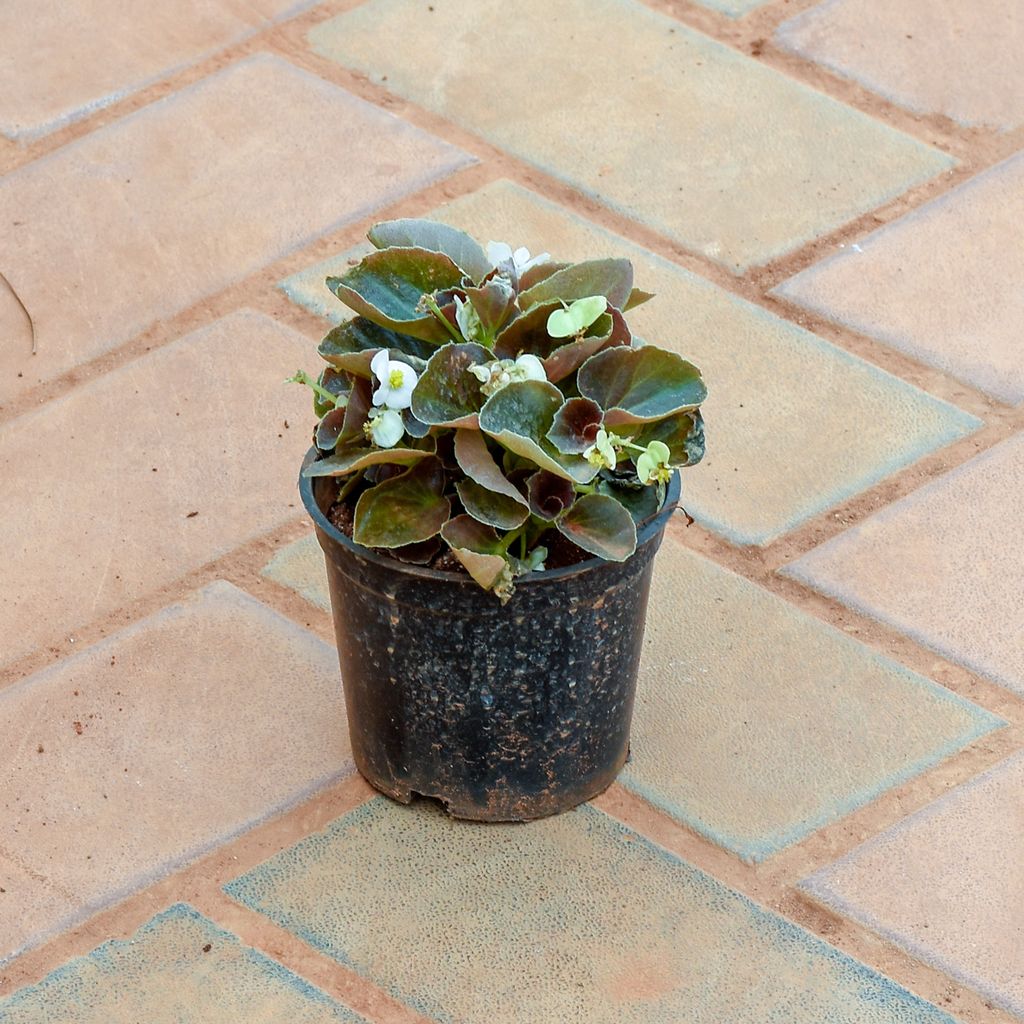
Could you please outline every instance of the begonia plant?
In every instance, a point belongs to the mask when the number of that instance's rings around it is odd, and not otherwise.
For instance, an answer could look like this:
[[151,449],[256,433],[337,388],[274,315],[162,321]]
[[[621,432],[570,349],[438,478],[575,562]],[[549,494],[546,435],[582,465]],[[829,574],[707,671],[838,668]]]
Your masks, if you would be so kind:
[[600,259],[568,264],[492,241],[485,249],[462,231],[426,220],[396,220],[375,225],[367,235],[376,249],[341,276],[327,278],[328,288],[357,315],[329,332],[318,348],[327,365],[316,379],[300,370],[291,380],[311,386],[318,423],[313,434],[318,457],[303,470],[308,477],[338,477],[337,502],[353,506],[352,539],[364,547],[386,550],[399,560],[428,565],[446,546],[478,584],[507,601],[517,577],[544,567],[551,538],[561,534],[582,550],[604,559],[623,561],[636,551],[637,527],[660,512],[673,471],[697,463],[705,452],[700,406],[707,393],[698,368],[678,355],[632,337],[624,313],[653,296],[633,287],[633,267],[627,259]]

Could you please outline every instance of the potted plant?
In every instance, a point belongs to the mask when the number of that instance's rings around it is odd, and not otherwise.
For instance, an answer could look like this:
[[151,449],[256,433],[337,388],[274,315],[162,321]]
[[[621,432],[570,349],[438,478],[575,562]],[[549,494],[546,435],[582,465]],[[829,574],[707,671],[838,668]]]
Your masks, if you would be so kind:
[[678,355],[632,338],[624,313],[652,296],[633,287],[632,265],[621,258],[568,264],[491,242],[485,250],[465,233],[426,220],[398,220],[375,225],[367,235],[376,249],[327,287],[357,315],[329,332],[318,349],[327,365],[315,380],[301,370],[291,379],[312,387],[317,423],[299,486],[325,554],[354,758],[371,785],[405,803],[417,794],[437,798],[458,818],[522,821],[566,810],[604,790],[625,763],[653,555],[680,494],[677,469],[698,463],[705,449],[699,408],[707,393],[698,369]]

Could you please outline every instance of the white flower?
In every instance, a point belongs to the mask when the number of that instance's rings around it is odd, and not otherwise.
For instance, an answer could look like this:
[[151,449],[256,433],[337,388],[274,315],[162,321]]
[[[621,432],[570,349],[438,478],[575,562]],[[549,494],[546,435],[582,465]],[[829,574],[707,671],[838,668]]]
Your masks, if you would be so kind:
[[543,364],[539,358],[532,354],[522,354],[516,358],[514,365],[510,372],[514,380],[538,380],[543,381],[547,380]]
[[410,366],[402,362],[390,359],[388,351],[382,348],[373,358],[370,367],[379,382],[379,387],[373,392],[372,401],[375,406],[383,406],[392,410],[400,410],[410,407],[412,392],[418,380],[417,375]]
[[487,258],[495,268],[507,260],[512,261],[518,274],[522,274],[527,270],[550,259],[550,254],[545,252],[531,258],[530,251],[526,247],[521,247],[513,251],[508,243],[489,241],[486,248]]
[[645,485],[653,481],[663,483],[671,479],[671,469],[669,465],[670,455],[670,449],[663,442],[655,440],[650,442],[643,453],[636,460],[636,468],[639,481]]
[[363,428],[366,435],[378,446],[382,448],[392,448],[400,441],[404,434],[404,424],[401,414],[391,409],[384,409],[373,407],[369,417]]
[[539,358],[531,354],[522,354],[514,360],[508,359],[493,360],[489,363],[471,366],[469,370],[482,384],[481,391],[488,397],[512,383],[534,380],[547,381],[543,364]]

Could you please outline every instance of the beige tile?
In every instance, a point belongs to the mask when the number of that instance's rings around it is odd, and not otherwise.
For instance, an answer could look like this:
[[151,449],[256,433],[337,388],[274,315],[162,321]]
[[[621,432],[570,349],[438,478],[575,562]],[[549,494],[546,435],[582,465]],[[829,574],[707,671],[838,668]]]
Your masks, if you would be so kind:
[[477,0],[470,18],[456,0],[412,4],[402,0],[372,0],[314,27],[308,36],[315,51],[386,84],[387,88],[454,121],[509,152],[594,195],[611,206],[737,271],[770,260],[882,203],[951,166],[950,158],[633,0],[521,0],[512,7],[503,0]]
[[33,872],[35,887],[25,883],[32,913],[16,917],[0,936],[0,962],[96,909],[126,895],[306,795],[350,767],[348,737],[335,650],[225,582],[218,582],[91,648],[0,693],[0,734],[8,738],[0,757],[0,850]]
[[[31,356],[27,322],[8,294],[0,295],[0,404],[27,387],[110,350],[161,319],[173,315],[322,234],[443,176],[470,158],[350,94],[275,57],[264,54],[241,62],[22,168],[0,182],[0,267],[34,318],[39,354]],[[325,156],[344,151],[344,161]]]
[[903,0],[827,0],[781,25],[776,38],[783,46],[821,64],[916,112],[943,115],[969,126],[982,124],[1007,129],[1024,121],[1024,69],[1020,57],[1024,44],[1024,12],[1019,5],[1001,0]]
[[294,542],[279,550],[263,570],[263,575],[280,584],[296,591],[308,601],[326,611],[330,611],[330,599],[325,570],[324,554],[315,537],[311,535]]
[[1020,541],[1024,531],[1024,435],[1018,435],[883,510],[788,566],[785,572],[864,613],[892,625],[953,660],[1024,695],[1024,546]]
[[1005,722],[902,667],[762,589],[700,557],[667,538],[656,563],[631,742],[631,760],[622,774],[624,783],[676,818],[748,860],[758,861],[851,812]]
[[1024,155],[1016,156],[955,190],[790,279],[776,290],[780,295],[822,315],[870,335],[1012,404],[1024,401],[1024,345],[1020,328],[1024,318],[1024,247],[1020,243],[1020,224],[1024,216]]
[[251,0],[243,5],[224,0],[172,0],[166,3],[147,3],[131,9],[131,17],[117,0],[76,0],[71,4],[54,0],[8,0],[0,6],[0,38],[5,41],[8,57],[0,66],[0,133],[23,142],[32,139],[105,106],[174,71],[312,4],[313,0]]
[[853,917],[1017,1015],[1024,1015],[1024,759],[1018,755],[972,782],[958,788],[804,882],[802,887],[848,916]]
[[[307,393],[282,383],[290,372],[314,358],[314,342],[256,313],[242,311],[222,319],[5,425],[0,435],[0,529],[6,539],[0,607],[0,664],[6,663],[190,571],[255,536],[301,514],[295,483],[308,438],[305,426],[311,414]],[[283,430],[284,419],[297,428]]]

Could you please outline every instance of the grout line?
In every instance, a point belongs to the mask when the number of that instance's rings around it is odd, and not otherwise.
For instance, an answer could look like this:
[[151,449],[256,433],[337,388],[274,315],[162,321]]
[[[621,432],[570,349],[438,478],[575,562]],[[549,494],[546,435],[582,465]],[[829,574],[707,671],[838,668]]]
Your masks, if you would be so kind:
[[341,964],[262,915],[231,899],[221,889],[212,887],[198,895],[195,904],[196,908],[224,928],[239,936],[244,943],[264,953],[376,1024],[433,1024],[430,1020],[406,1006],[351,968]]

